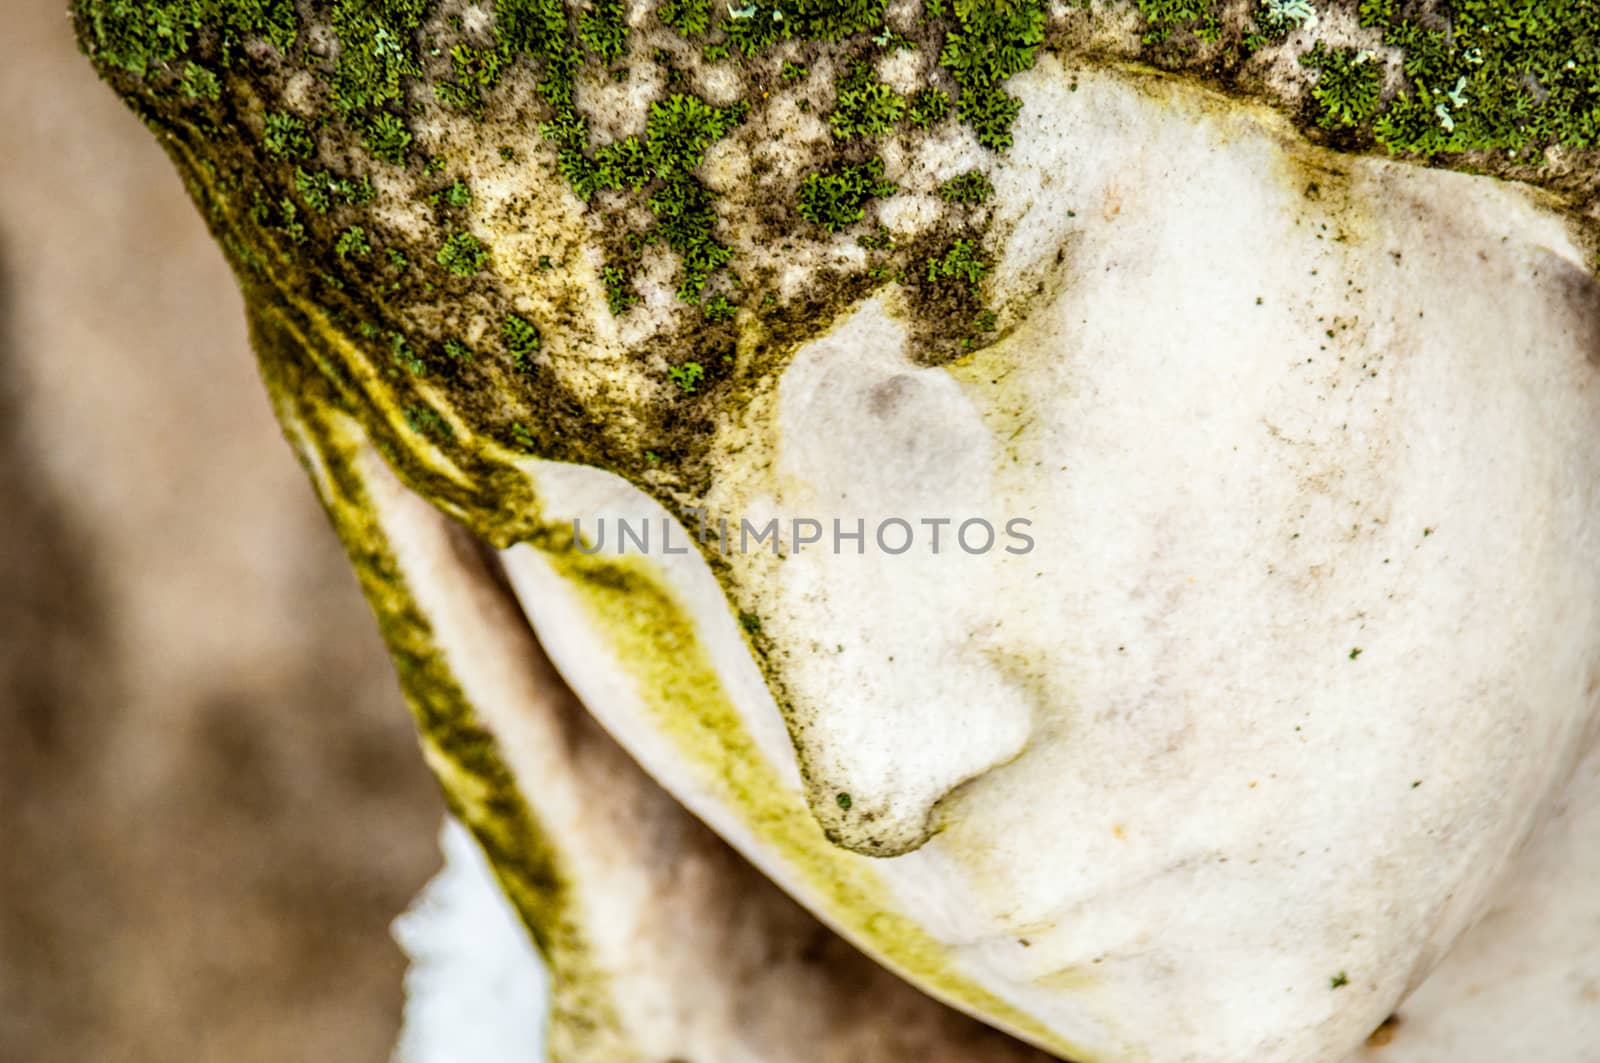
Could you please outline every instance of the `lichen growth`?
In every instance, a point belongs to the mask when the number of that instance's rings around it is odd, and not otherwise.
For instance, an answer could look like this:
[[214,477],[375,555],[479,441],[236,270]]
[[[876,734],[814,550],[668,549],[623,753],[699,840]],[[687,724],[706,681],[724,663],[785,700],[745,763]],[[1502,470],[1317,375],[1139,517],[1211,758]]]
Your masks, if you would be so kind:
[[861,221],[865,215],[865,204],[874,197],[893,195],[898,187],[884,179],[884,164],[880,158],[874,157],[861,164],[847,164],[809,174],[802,180],[798,192],[798,209],[801,217],[831,233]]
[[942,121],[950,111],[950,98],[943,90],[932,87],[917,90],[909,99],[906,112],[906,123],[915,129],[928,129]]
[[927,277],[930,282],[950,279],[965,283],[968,289],[975,292],[991,268],[990,264],[979,249],[969,240],[959,237],[940,255],[928,261]]
[[584,44],[592,53],[606,63],[621,57],[626,49],[627,29],[623,0],[595,0],[590,9],[579,17],[579,33]]
[[295,161],[307,159],[316,153],[315,142],[301,119],[295,115],[285,112],[271,112],[265,116],[262,146],[267,155],[274,159]]
[[468,232],[455,232],[448,237],[435,256],[438,264],[457,276],[470,277],[486,268],[489,263],[489,253],[478,238]]
[[535,327],[523,317],[513,313],[506,316],[501,329],[501,336],[516,365],[521,369],[532,369],[532,359],[539,350],[541,345],[540,335]]
[[[1031,67],[1045,35],[1045,4],[1040,0],[950,0],[950,9],[956,24],[948,30],[939,63],[949,70],[959,88],[955,109],[962,120],[972,127],[981,145],[1002,152],[1012,144],[1011,128],[1022,105],[1002,88],[1005,81]],[[925,8],[932,17],[942,15],[946,0],[925,0]]]
[[295,174],[295,188],[301,199],[308,207],[320,214],[326,214],[341,206],[363,206],[372,202],[377,194],[370,178],[364,175],[354,179],[342,178],[326,170],[309,171],[297,167]]
[[217,101],[221,94],[221,83],[216,74],[203,66],[190,62],[185,64],[184,71],[180,84],[181,91],[192,100]]
[[335,253],[341,258],[357,257],[364,258],[371,254],[372,248],[364,228],[360,226],[352,226],[341,233],[335,245]]
[[1220,18],[1222,5],[1214,0],[1137,0],[1137,5],[1146,22],[1144,40],[1148,43],[1158,43],[1166,40],[1177,30],[1187,30],[1203,41],[1216,41],[1222,32]]
[[879,136],[890,132],[906,112],[906,100],[877,77],[870,65],[860,60],[850,64],[837,80],[835,87],[835,105],[827,120],[834,136],[843,139],[868,136]]
[[378,114],[366,123],[361,141],[364,147],[376,158],[397,165],[404,165],[413,137],[402,118],[386,111]]
[[232,62],[250,39],[264,39],[282,51],[291,48],[298,35],[298,21],[293,0],[97,0],[79,5],[88,32],[86,38],[97,60],[141,77],[168,66],[191,50],[203,34],[215,34],[217,56],[224,65]]
[[1600,49],[1594,27],[1600,23],[1600,7],[1591,0],[1544,0],[1536,5],[1514,0],[1454,0],[1442,25],[1403,15],[1398,0],[1362,0],[1360,14],[1362,24],[1382,31],[1384,42],[1402,50],[1407,85],[1371,124],[1374,137],[1390,150],[1426,154],[1477,149],[1503,150],[1515,154],[1552,145],[1591,148],[1600,145]]
[[1328,49],[1319,42],[1313,50],[1301,58],[1302,65],[1320,72],[1312,94],[1320,109],[1318,123],[1325,128],[1355,128],[1369,122],[1378,111],[1381,102],[1382,72],[1372,53],[1348,48]]
[[699,362],[688,362],[681,365],[669,367],[668,372],[669,379],[685,394],[694,394],[705,375],[704,367]]
[[945,182],[939,188],[939,195],[945,202],[975,205],[990,199],[994,193],[993,187],[987,176],[979,171],[969,171]]
[[[1398,52],[1402,87],[1390,96],[1381,94],[1384,57],[1349,48],[1331,48],[1319,42],[1302,59],[1321,74],[1312,85],[1313,121],[1340,134],[1337,146],[1361,149],[1378,147],[1396,154],[1428,157],[1493,153],[1503,159],[1544,166],[1543,152],[1554,147],[1589,150],[1600,147],[1600,48],[1593,30],[1600,18],[1596,0],[1455,0],[1427,6],[1396,0],[1360,0],[1355,6],[1359,24]],[[1211,63],[1235,63],[1272,39],[1310,21],[1298,7],[1289,19],[1286,5],[1264,7],[1258,27],[1229,23],[1227,4],[1216,0],[1136,0],[1146,22],[1146,42],[1159,45],[1184,32],[1213,47]],[[1179,68],[1197,64],[1182,48],[1161,53],[1162,64]]]
[[[912,157],[924,131],[955,140],[957,119],[992,153],[1009,149],[1022,105],[1004,89],[1046,47],[1072,47],[1064,25],[1091,25],[1103,6],[1066,5],[1049,17],[1039,0],[928,0],[916,23],[865,0],[717,8],[700,0],[668,0],[653,16],[685,38],[651,59],[661,76],[630,135],[596,133],[580,102],[587,87],[644,60],[619,4],[582,6],[549,0],[495,0],[468,32],[422,1],[303,5],[304,27],[289,0],[74,0],[84,47],[172,153],[236,270],[252,312],[305,351],[305,371],[414,490],[497,546],[542,535],[521,463],[527,454],[615,469],[665,502],[702,499],[710,476],[703,461],[721,416],[745,403],[791,352],[867,291],[895,282],[930,338],[916,357],[936,365],[993,339],[999,315],[983,303],[998,239],[985,229],[995,158],[939,188],[939,222],[922,235],[839,232],[866,221],[872,199],[898,194],[877,160]],[[1415,154],[1450,166],[1486,168],[1514,156],[1517,175],[1544,180],[1548,148],[1595,146],[1596,76],[1592,2],[1455,2],[1424,19],[1406,5],[1365,0],[1359,17],[1404,57],[1400,92],[1384,94],[1380,56],[1327,48],[1306,58],[1304,126],[1341,148]],[[1248,63],[1269,35],[1212,3],[1145,0],[1142,60],[1233,92],[1255,92]],[[534,247],[520,262],[498,242],[484,212],[527,208],[535,199],[506,194],[519,178],[484,160],[529,171],[524,183],[565,181],[582,205],[597,300],[574,296],[572,248]],[[768,94],[828,120],[814,171],[749,173],[765,191],[755,217],[734,216],[717,190],[746,175],[707,163],[722,142],[748,157],[751,140],[774,133]],[[845,251],[780,302],[777,283],[734,256],[743,227],[804,249]],[[571,387],[552,364],[590,349],[638,371],[620,387]],[[744,746],[715,731],[679,737],[732,778],[730,794],[771,782],[734,764]],[[944,962],[889,926],[857,934],[920,976]],[[686,701],[669,682],[657,706],[677,729],[720,720],[726,705]],[[799,799],[780,812],[779,843],[814,861],[815,822]],[[928,85],[895,89],[878,76],[884,51],[913,44],[923,73]],[[636,340],[663,301],[632,310],[663,275],[683,303],[670,329]],[[622,596],[649,591],[619,576],[602,611],[616,620]],[[802,873],[821,891],[836,869],[825,861]],[[711,73],[744,98],[710,92]],[[597,327],[593,307],[623,319]],[[1283,20],[1265,27],[1282,47]],[[692,652],[671,667],[700,669]],[[536,127],[544,143],[515,140]],[[831,901],[870,904],[855,892]],[[745,625],[752,648],[766,635]]]

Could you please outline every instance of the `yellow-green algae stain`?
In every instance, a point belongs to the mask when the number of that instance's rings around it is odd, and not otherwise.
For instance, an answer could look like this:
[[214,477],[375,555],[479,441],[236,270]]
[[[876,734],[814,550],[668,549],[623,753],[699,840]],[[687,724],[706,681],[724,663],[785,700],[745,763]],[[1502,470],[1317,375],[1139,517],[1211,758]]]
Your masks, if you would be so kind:
[[251,314],[252,338],[276,413],[305,464],[334,527],[341,538],[384,639],[420,733],[423,750],[453,814],[471,830],[551,970],[552,986],[546,1044],[548,1058],[556,1063],[623,1063],[644,1058],[626,1037],[617,1018],[606,973],[594,966],[582,926],[581,900],[564,863],[524,799],[511,772],[457,680],[393,552],[383,522],[367,492],[359,459],[366,436],[281,315],[258,309]]
[[696,767],[708,789],[778,856],[805,889],[814,910],[844,935],[921,988],[1065,1058],[1090,1063],[1094,1057],[961,973],[949,947],[931,936],[911,918],[896,911],[889,889],[865,858],[829,844],[801,795],[788,787],[749,734],[696,633],[694,621],[646,558],[587,554],[577,548],[570,524],[545,524],[531,542],[573,590],[619,662],[633,677],[639,696],[684,760]]

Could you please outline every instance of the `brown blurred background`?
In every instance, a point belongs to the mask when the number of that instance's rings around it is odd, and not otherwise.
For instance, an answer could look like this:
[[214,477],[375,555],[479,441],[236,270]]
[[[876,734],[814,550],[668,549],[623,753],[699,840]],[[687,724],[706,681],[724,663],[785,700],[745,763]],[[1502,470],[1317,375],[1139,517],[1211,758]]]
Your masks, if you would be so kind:
[[441,810],[369,615],[308,485],[279,434],[255,375],[231,278],[158,146],[76,54],[63,0],[5,0],[0,92],[0,689],[0,1062],[384,1060],[398,1025],[403,961],[386,928],[439,862],[432,843]]

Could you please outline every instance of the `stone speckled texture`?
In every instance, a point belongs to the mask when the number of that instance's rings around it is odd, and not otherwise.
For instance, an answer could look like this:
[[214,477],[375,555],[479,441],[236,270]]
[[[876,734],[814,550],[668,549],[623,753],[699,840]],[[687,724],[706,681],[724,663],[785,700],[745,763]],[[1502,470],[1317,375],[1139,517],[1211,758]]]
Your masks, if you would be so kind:
[[[635,993],[609,994],[608,930],[584,916],[584,844],[506,759],[515,712],[490,728],[471,676],[516,654],[491,637],[461,647],[470,617],[423,601],[435,555],[408,551],[425,512],[382,514],[370,454],[380,452],[407,487],[500,548],[526,611],[588,707],[671,792],[823,918],[923,989],[1057,1053],[1083,1059],[1335,1058],[1361,1042],[1471,924],[1594,735],[1596,707],[1596,323],[1589,39],[1544,11],[1518,25],[1494,0],[1461,4],[1457,27],[1378,1],[1326,12],[1167,0],[1049,7],[1034,1],[709,7],[458,2],[315,6],[79,0],[84,47],[168,146],[241,277],[270,385],[378,608],[435,768],[552,964],[557,1057],[655,1049]],[[605,561],[576,554],[565,518],[649,504],[711,516],[1027,516],[1047,540],[1031,555],[909,561],[816,552]],[[1432,169],[1371,154],[1378,144],[1441,164]],[[1543,192],[1445,169],[1526,176]]]

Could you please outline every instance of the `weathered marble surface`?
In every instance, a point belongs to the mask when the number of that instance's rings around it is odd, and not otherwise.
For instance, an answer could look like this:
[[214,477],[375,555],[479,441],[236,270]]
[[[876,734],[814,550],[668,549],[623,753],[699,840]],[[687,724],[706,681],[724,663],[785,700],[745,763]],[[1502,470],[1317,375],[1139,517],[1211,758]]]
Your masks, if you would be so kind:
[[[874,296],[800,351],[724,437],[707,506],[714,518],[812,518],[1029,517],[1036,546],[1027,555],[810,550],[779,559],[759,550],[727,557],[723,585],[759,620],[767,667],[789,698],[787,722],[769,696],[712,572],[697,554],[611,560],[651,572],[683,604],[681,653],[643,633],[662,617],[595,603],[593,569],[516,546],[505,559],[535,627],[589,708],[678,797],[847,935],[957,1002],[974,985],[1014,1008],[1001,1025],[1036,1022],[1082,1059],[1259,1060],[1326,1058],[1365,1039],[1478,916],[1595,733],[1600,685],[1600,370],[1595,365],[1600,299],[1562,219],[1511,185],[1309,150],[1273,120],[1174,85],[1081,72],[1069,76],[1047,61],[1014,83],[1033,115],[996,180],[998,227],[1013,233],[1000,264],[1001,302],[1024,301],[1011,335],[952,367],[922,367],[890,293]],[[547,519],[662,512],[621,480],[571,466],[534,469]],[[875,895],[951,951],[936,970],[830,885],[858,868],[884,889]],[[844,849],[792,825],[804,801]],[[690,732],[694,721],[743,731],[722,740]],[[781,779],[781,795],[746,783]]]
[[[561,1061],[817,1054],[787,1015],[836,1011],[838,987],[808,981],[762,950],[763,925],[726,926],[728,877],[696,887],[674,876],[686,853],[648,825],[684,814],[641,781],[635,763],[800,902],[917,987],[1065,1058],[1168,1061],[1335,1060],[1358,1048],[1483,912],[1594,738],[1600,680],[1595,277],[1587,50],[1551,12],[1458,21],[1443,43],[1392,5],[1326,12],[1280,3],[1265,41],[1251,5],[960,3],[729,8],[707,38],[676,5],[386,4],[215,10],[162,0],[159,26],[119,0],[78,0],[85,47],[162,136],[238,270],[268,388],[378,611],[435,771],[552,969],[548,1054]],[[667,513],[708,520],[1026,519],[1032,549],[880,556],[822,549],[610,557],[573,549],[572,518]],[[564,678],[623,751],[592,760],[532,679],[537,657],[496,565]],[[1543,997],[1541,1050],[1571,1057],[1578,995]],[[1539,182],[1545,192],[1415,165],[1420,160]],[[447,530],[446,515],[504,553],[492,564]],[[868,1023],[812,1026],[836,1048]],[[688,929],[673,937],[655,913],[671,899]],[[1361,153],[1382,144],[1414,156],[1407,164]],[[1537,114],[1538,135],[1497,120]]]

